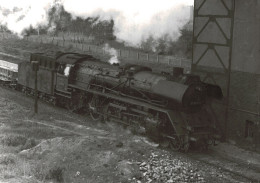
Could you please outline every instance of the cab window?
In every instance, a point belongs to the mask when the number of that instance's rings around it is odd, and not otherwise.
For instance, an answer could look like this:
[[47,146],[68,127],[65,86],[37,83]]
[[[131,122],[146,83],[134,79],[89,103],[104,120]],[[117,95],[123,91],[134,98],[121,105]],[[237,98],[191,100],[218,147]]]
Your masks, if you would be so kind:
[[65,76],[69,76],[70,74],[71,68],[74,66],[70,64],[60,64],[58,68],[58,73],[64,75]]
[[58,67],[58,71],[56,71],[60,74],[63,74],[64,76],[65,64],[60,64]]

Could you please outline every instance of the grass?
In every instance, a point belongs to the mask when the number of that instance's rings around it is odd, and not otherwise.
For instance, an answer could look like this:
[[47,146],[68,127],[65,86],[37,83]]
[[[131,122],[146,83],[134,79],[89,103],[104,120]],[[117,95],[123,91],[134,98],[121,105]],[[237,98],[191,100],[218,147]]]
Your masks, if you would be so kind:
[[13,146],[15,147],[20,145],[24,145],[25,144],[27,140],[26,137],[22,136],[23,135],[19,135],[9,134],[11,135],[6,135],[1,138],[1,143],[6,146]]
[[4,154],[6,155],[1,155],[0,158],[0,165],[5,165],[14,164],[16,161],[17,157],[13,154]]
[[64,182],[64,175],[66,168],[62,165],[54,164],[50,162],[48,163],[47,164],[40,161],[41,162],[39,162],[35,164],[33,170],[32,168],[32,173],[36,179],[44,182],[47,180],[54,180],[58,182]]
[[[53,153],[48,154],[47,162],[44,156],[36,156],[32,153],[25,157],[18,154],[17,153],[23,150],[32,148],[37,145],[37,141],[33,138],[26,138],[25,136],[21,135],[9,134],[11,135],[6,135],[1,138],[1,145],[6,147],[2,148],[2,155],[0,155],[0,175],[5,179],[11,179],[16,178],[20,176],[25,177],[31,177],[41,182],[45,182],[47,180],[53,180],[57,182],[64,182],[64,173],[67,168],[63,165],[62,156],[59,154],[51,154]],[[4,154],[3,153],[5,148],[14,149],[9,152]]]
[[[4,151],[15,153],[17,153],[24,150],[33,148],[34,147],[39,143],[39,141],[33,138],[28,138],[22,135],[12,134],[7,134],[9,135],[2,136],[0,141],[1,143],[2,148],[1,152],[3,153],[7,153]],[[12,159],[7,159],[11,157],[8,157],[4,155],[5,156],[0,156],[0,164],[9,164],[5,162],[12,162]]]
[[[55,129],[51,127],[44,126],[40,124],[22,121],[17,121],[9,124],[10,128],[5,130],[5,133],[16,134],[20,134],[17,136],[22,136],[22,138],[26,138],[26,140],[28,140],[27,144],[30,143],[33,145],[42,139],[50,139],[59,136],[71,136],[72,134],[62,131]],[[23,145],[27,146],[25,144],[25,143]]]
[[[0,130],[1,134],[0,139],[0,177],[10,181],[19,177],[22,177],[22,179],[32,179],[31,183],[32,182],[46,182],[46,180],[57,182],[64,182],[65,179],[64,176],[66,169],[63,162],[60,154],[53,155],[53,157],[48,157],[47,161],[45,156],[36,156],[32,153],[25,157],[19,154],[18,153],[24,150],[30,149],[34,147],[39,144],[41,140],[46,139],[50,139],[59,136],[64,136],[71,135],[61,131],[51,128],[40,125],[39,124],[29,123],[22,120],[10,120],[10,122],[5,122],[3,127]],[[52,156],[51,152],[50,156]]]
[[[7,155],[6,155],[4,159],[2,164],[0,164],[0,173],[4,179],[10,179],[20,177],[27,178],[32,177],[30,178],[37,180],[33,177],[35,177],[33,174],[33,168],[31,162],[28,161],[17,156],[13,157],[15,156],[11,154]],[[32,181],[35,182],[37,181]]]
[[36,146],[37,145],[37,141],[35,140],[36,139],[31,138],[27,139],[25,144],[21,147],[21,152],[23,150],[30,149]]
[[0,173],[4,179],[9,179],[16,178],[20,176],[27,177],[32,177],[36,180],[44,182],[47,180],[54,180],[57,182],[64,182],[64,173],[67,168],[63,165],[62,156],[59,154],[51,154],[53,153],[48,154],[48,160],[44,159],[44,156],[34,156],[34,153],[30,154],[24,158],[16,153],[25,149],[29,149],[37,145],[36,140],[32,138],[26,139],[24,136],[11,134],[13,135],[7,135],[2,138],[1,143],[5,146],[10,148],[15,147],[19,151],[14,151],[0,155]]

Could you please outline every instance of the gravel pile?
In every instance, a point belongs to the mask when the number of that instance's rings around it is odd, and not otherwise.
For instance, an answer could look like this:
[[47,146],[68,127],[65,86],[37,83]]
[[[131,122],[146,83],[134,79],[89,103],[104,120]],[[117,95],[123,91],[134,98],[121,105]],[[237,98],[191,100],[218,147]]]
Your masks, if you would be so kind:
[[203,183],[205,182],[204,178],[201,176],[198,169],[194,167],[191,163],[185,162],[183,160],[172,158],[174,157],[169,157],[169,155],[161,155],[159,156],[154,153],[152,153],[147,162],[138,162],[138,164],[143,176],[143,180],[137,182],[145,182],[150,183],[159,182],[163,183],[186,182],[191,183],[189,182]]

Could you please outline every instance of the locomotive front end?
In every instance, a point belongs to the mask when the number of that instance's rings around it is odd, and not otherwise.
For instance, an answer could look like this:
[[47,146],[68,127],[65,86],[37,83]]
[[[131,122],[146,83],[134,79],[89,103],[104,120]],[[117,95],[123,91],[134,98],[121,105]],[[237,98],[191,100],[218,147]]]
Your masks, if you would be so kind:
[[173,81],[165,80],[161,80],[156,84],[152,87],[152,91],[157,94],[162,96],[168,98],[170,102],[169,101],[170,106],[175,108],[177,107],[178,109],[182,108],[183,110],[190,111],[196,110],[200,108],[205,102],[206,98],[206,95],[204,86],[200,83],[195,83],[190,85],[186,85],[181,83],[178,83]]

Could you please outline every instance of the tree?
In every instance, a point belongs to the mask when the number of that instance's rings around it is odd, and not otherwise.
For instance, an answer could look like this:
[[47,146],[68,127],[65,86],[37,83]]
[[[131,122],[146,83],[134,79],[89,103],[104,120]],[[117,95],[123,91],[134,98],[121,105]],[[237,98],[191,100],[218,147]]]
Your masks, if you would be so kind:
[[170,39],[170,38],[168,34],[166,34],[157,39],[156,53],[157,52],[159,54],[165,54],[167,53],[167,49],[169,46],[168,47]]
[[152,35],[150,35],[146,40],[142,40],[140,47],[143,51],[148,52],[153,52],[156,44],[156,40],[154,39]]
[[59,26],[60,26],[58,30],[60,29],[62,32],[67,31],[70,23],[71,23],[71,19],[72,19],[70,14],[64,10],[64,8],[62,5],[60,12],[60,17]]
[[0,32],[6,32],[10,33],[11,32],[7,27],[6,25],[0,25]]
[[181,36],[179,37],[177,41],[171,41],[168,43],[167,54],[173,55],[177,55],[189,58],[191,58],[192,52],[192,41],[193,35],[192,30],[187,29],[185,26],[181,29],[180,30]]
[[181,29],[181,31],[180,29],[181,35],[178,41],[181,42],[182,42],[183,45],[185,50],[185,54],[189,56],[191,56],[192,48],[192,44],[193,34],[192,30],[185,29]]

